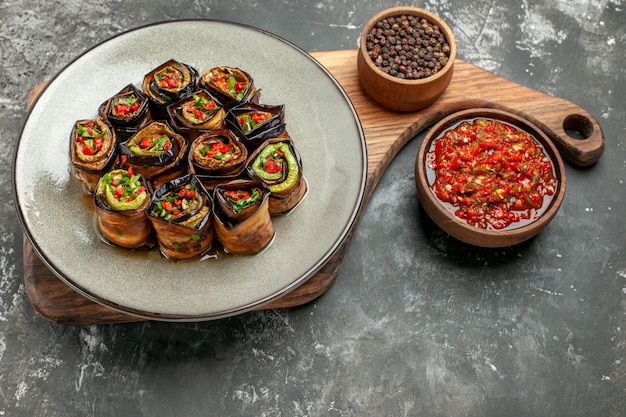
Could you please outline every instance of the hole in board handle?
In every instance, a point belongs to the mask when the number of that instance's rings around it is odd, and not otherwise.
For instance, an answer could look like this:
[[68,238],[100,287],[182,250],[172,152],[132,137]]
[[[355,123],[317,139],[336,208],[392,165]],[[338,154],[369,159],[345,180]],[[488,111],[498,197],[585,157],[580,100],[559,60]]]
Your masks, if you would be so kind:
[[563,127],[566,133],[570,138],[578,140],[583,140],[589,138],[593,134],[594,130],[593,123],[585,116],[577,114],[573,114],[566,117],[563,122]]

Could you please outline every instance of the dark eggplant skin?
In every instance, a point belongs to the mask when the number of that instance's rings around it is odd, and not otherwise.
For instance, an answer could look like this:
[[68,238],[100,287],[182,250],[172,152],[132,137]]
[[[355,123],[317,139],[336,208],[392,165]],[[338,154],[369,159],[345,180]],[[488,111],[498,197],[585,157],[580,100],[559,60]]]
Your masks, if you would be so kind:
[[[183,136],[175,132],[166,122],[154,121],[140,129],[135,135],[119,145],[120,159],[120,166],[125,167],[132,166],[135,172],[140,174],[150,181],[156,190],[160,184],[182,175],[186,172],[186,166],[188,147],[188,142]],[[153,134],[166,135],[171,139],[172,146],[169,150],[160,155],[151,156],[139,155],[134,154],[131,149],[132,145],[140,142],[142,138]]]
[[[248,149],[251,152],[258,148],[265,140],[279,136],[285,132],[286,126],[284,118],[285,114],[285,106],[281,104],[277,105],[261,104],[257,103],[247,102],[231,108],[226,115],[225,119],[227,127],[237,134]],[[246,114],[251,114],[257,112],[271,114],[271,118],[258,125],[251,130],[247,131],[242,127],[239,121],[242,116]]]
[[[127,85],[117,93],[101,104],[98,110],[99,116],[107,121],[113,128],[120,141],[124,141],[137,132],[142,127],[152,120],[149,98],[132,83]],[[132,95],[136,97],[139,108],[128,116],[120,115],[116,113],[114,104],[116,99],[122,99]]]
[[[268,188],[270,192],[270,214],[284,214],[291,210],[301,202],[308,190],[308,184],[304,178],[301,157],[291,138],[286,133],[281,137],[268,139],[250,155],[247,163],[246,170],[250,178],[263,182]],[[255,166],[257,160],[267,147],[275,144],[283,144],[288,147],[292,157],[290,162],[286,160],[283,163],[282,177],[271,180],[264,178],[256,171]],[[290,174],[290,164],[294,164],[297,169],[297,174]],[[288,175],[292,175],[291,179]],[[290,182],[288,185],[286,181]]]
[[99,182],[93,196],[94,208],[97,219],[97,227],[103,239],[112,244],[129,249],[142,248],[148,248],[154,245],[153,227],[145,211],[149,204],[152,189],[142,176],[141,183],[146,189],[148,195],[139,207],[127,210],[114,210],[100,191]]
[[[195,68],[187,64],[171,59],[156,67],[145,75],[142,84],[142,92],[149,98],[151,107],[152,114],[155,119],[164,120],[167,118],[167,106],[173,103],[191,95],[197,88],[199,80],[199,73]],[[159,73],[168,68],[172,68],[183,74],[184,81],[182,87],[170,88],[165,88],[158,84],[157,79]]]
[[[89,193],[93,192],[101,176],[112,168],[115,162],[118,152],[118,140],[115,131],[109,123],[103,118],[98,117],[94,119],[79,120],[75,123],[70,136],[70,158],[74,172],[79,179],[83,181]],[[80,125],[85,125],[91,122],[94,123],[104,132],[103,139],[103,147],[107,149],[92,155],[85,155],[79,148],[80,144],[77,141],[77,130]]]
[[[233,132],[227,129],[220,129],[205,133],[195,139],[191,144],[189,148],[188,161],[189,172],[196,174],[201,178],[213,177],[218,178],[222,176],[228,176],[237,175],[244,170],[248,156],[248,150]],[[220,140],[225,143],[233,146],[235,152],[229,160],[220,161],[212,158],[202,156],[200,149],[205,145],[215,140]]]
[[[210,250],[213,245],[214,236],[213,213],[213,202],[211,194],[206,190],[200,180],[192,174],[188,174],[163,184],[153,193],[152,198],[146,212],[154,228],[160,251],[166,258],[174,260],[184,260],[196,257]],[[203,200],[202,206],[197,209],[171,221],[155,216],[153,212],[155,206],[161,198],[170,193],[175,193],[189,184],[193,184],[196,194]],[[203,216],[197,225],[191,226],[183,223],[196,215]]]
[[[213,201],[213,209],[215,217],[215,234],[226,252],[239,255],[250,255],[258,253],[268,246],[274,238],[275,231],[269,211],[269,194],[264,184],[258,181],[246,180],[238,180],[218,185],[214,188]],[[257,203],[239,212],[234,211],[224,196],[224,192],[243,189],[250,190],[257,188],[261,194]]]
[[[217,66],[210,69],[200,76],[199,86],[209,92],[219,100],[228,109],[245,102],[258,102],[260,97],[260,90],[257,89],[253,78],[250,74],[243,70],[238,68],[225,66]],[[230,77],[231,75],[236,81],[245,84],[245,88],[238,97],[219,87],[217,80],[221,77]]]

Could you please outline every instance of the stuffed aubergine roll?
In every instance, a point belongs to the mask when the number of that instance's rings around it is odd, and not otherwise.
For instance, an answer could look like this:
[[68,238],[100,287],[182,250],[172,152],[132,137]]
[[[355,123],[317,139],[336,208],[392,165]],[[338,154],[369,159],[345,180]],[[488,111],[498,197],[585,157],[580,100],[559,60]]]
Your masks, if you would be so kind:
[[168,114],[173,127],[178,131],[186,135],[191,141],[204,132],[212,130],[222,129],[225,124],[226,111],[220,102],[203,89],[195,92],[189,97],[168,106]]
[[89,193],[93,192],[97,183],[102,175],[112,168],[114,162],[117,155],[117,142],[115,133],[111,127],[101,118],[76,121],[70,137],[70,153],[72,165],[76,174],[84,183]]
[[190,95],[196,90],[198,82],[198,73],[196,69],[189,65],[172,59],[165,62],[145,75],[143,80],[142,87],[144,94],[150,98],[151,109],[156,118],[163,119],[167,117],[167,106]]
[[285,131],[284,112],[284,105],[267,105],[255,103],[244,103],[229,110],[226,116],[226,123],[230,129],[234,131],[242,140],[248,149],[252,152],[262,144],[266,139],[278,137]]
[[229,129],[221,129],[203,134],[194,140],[190,146],[190,150],[188,155],[189,171],[199,176],[218,179],[227,176],[240,174],[244,169],[248,154],[248,150]]
[[140,174],[134,174],[131,167],[127,169],[115,169],[103,175],[98,183],[94,198],[94,205],[97,218],[98,229],[106,241],[125,248],[135,248],[151,246],[153,242],[152,236],[153,228],[145,211],[150,201],[150,195],[149,186]]
[[120,141],[125,140],[137,132],[139,128],[148,123],[151,119],[150,107],[148,98],[132,84],[129,84],[102,104],[99,109],[99,115],[110,123]]
[[227,183],[220,184],[215,187],[213,196],[214,200],[215,230],[217,236],[225,251],[229,253],[246,255],[258,253],[270,244],[274,236],[275,232],[269,211],[269,195],[265,186],[260,182],[248,180],[238,180]]
[[247,169],[250,176],[266,184],[270,191],[269,204],[270,213],[275,214],[285,213],[294,208],[304,197],[308,188],[307,183],[303,176],[300,156],[292,141],[288,138],[274,138],[268,140],[250,156]]
[[161,253],[169,259],[180,260],[193,258],[209,250],[213,244],[214,230],[212,217],[212,199],[200,181],[194,175],[186,175],[161,185],[154,193],[148,213],[154,228]]
[[186,169],[186,156],[188,145],[186,139],[171,129],[166,123],[154,121],[138,131],[133,137],[120,145],[121,162],[123,167],[132,166],[135,172],[140,174],[153,183],[155,190],[161,184],[184,174]]
[[258,101],[259,93],[255,86],[253,78],[247,72],[237,68],[225,66],[218,66],[209,70],[202,75],[199,82],[200,86],[216,97],[228,108],[230,108],[242,103],[250,101]]

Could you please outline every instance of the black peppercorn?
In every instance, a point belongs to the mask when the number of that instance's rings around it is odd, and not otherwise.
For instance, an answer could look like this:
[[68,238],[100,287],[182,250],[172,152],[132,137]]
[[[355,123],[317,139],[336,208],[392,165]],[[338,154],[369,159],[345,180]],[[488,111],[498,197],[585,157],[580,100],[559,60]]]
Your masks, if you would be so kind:
[[429,77],[443,68],[449,60],[451,48],[438,25],[432,23],[424,18],[420,18],[410,15],[400,15],[383,19],[375,24],[373,28],[367,36],[366,48],[370,57],[376,66],[390,75],[405,79],[417,79]]

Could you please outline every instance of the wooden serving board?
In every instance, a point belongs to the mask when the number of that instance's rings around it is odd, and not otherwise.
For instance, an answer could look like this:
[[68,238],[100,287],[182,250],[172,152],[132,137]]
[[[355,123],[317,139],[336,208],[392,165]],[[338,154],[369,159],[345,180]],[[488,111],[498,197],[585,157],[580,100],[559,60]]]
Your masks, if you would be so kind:
[[[434,104],[417,112],[401,113],[388,110],[371,101],[361,90],[356,69],[357,49],[311,53],[311,55],[333,75],[346,92],[355,108],[363,128],[368,156],[366,187],[363,204],[351,231],[322,269],[305,283],[281,298],[261,307],[262,309],[292,307],[310,302],[325,293],[337,277],[364,208],[379,180],[391,161],[405,144],[423,130],[449,114],[469,108],[484,107],[496,108],[514,113],[525,118],[545,132],[559,149],[564,159],[576,166],[593,165],[601,157],[604,147],[604,137],[600,126],[591,114],[571,102],[542,93],[509,81],[461,60],[456,59],[454,74],[450,84],[444,93]],[[44,317],[53,322],[72,325],[131,322],[145,320],[96,303],[74,291],[45,266],[28,241],[24,239],[24,276],[26,292],[33,307]],[[565,130],[577,132],[586,139],[571,139]],[[31,93],[30,105],[46,83]]]

